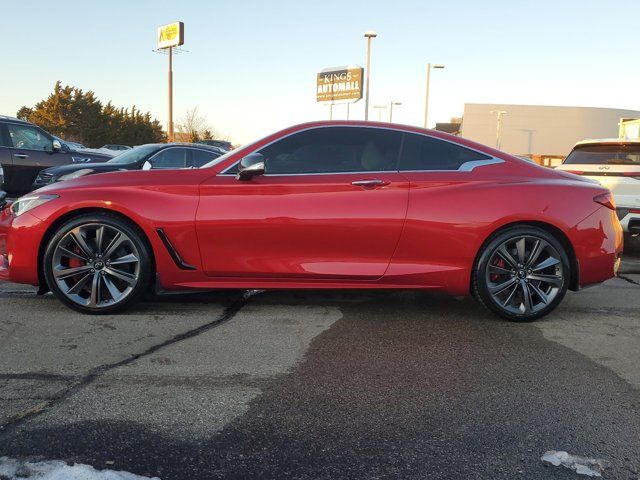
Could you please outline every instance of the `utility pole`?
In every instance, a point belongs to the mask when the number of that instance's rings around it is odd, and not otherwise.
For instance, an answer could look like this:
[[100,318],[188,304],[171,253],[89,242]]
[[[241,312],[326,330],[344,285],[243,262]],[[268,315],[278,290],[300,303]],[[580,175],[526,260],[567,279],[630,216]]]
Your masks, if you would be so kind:
[[430,83],[430,74],[432,68],[437,69],[443,69],[446,67],[441,64],[434,64],[428,63],[427,65],[426,78],[425,99],[424,122],[424,128],[428,128],[428,115]]
[[367,48],[366,71],[366,82],[365,105],[365,121],[369,120],[368,119],[369,113],[369,101],[370,79],[370,74],[371,52],[371,42],[373,38],[377,37],[377,32],[370,30],[365,32],[364,36],[367,40]]
[[[173,48],[178,47],[184,44],[184,24],[180,21],[158,27],[157,32],[157,48],[155,52],[163,53],[168,49],[168,110],[167,133],[167,138],[170,143],[175,140],[174,130],[173,113]],[[178,48],[176,54],[185,51]]]
[[169,60],[168,81],[168,141],[173,143],[174,139],[173,109],[173,80],[172,61],[173,47],[169,47],[169,51],[168,56]]
[[388,107],[385,105],[374,105],[373,108],[378,110],[378,121],[382,121],[382,110],[386,109]]
[[502,130],[503,120],[503,116],[509,112],[501,110],[494,110],[490,112],[497,115],[496,122],[496,149],[500,150],[501,146]]
[[390,107],[389,122],[392,123],[393,123],[393,109],[394,105],[397,106],[403,105],[402,104],[401,102],[397,102],[392,100],[391,102],[390,100]]

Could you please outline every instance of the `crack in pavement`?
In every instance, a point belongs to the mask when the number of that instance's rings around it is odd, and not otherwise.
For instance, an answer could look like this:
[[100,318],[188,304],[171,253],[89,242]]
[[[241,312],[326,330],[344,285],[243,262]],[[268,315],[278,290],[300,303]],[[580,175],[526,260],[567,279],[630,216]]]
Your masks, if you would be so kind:
[[640,286],[640,282],[634,280],[630,278],[623,275],[618,274],[617,277],[629,283]]
[[164,348],[195,337],[218,326],[231,320],[248,302],[250,298],[260,292],[253,290],[243,292],[242,297],[226,307],[221,315],[214,320],[198,327],[176,335],[162,342],[152,346],[139,353],[131,355],[122,360],[97,366],[84,375],[80,376],[69,385],[54,396],[14,416],[6,423],[0,426],[0,439],[6,438],[27,420],[40,414],[49,408],[58,404],[92,383],[106,373],[117,368],[127,365],[152,354]]
[[48,373],[40,373],[36,372],[32,373],[26,372],[28,373],[0,373],[0,380],[28,380],[51,381],[72,381],[78,377],[75,375],[68,375]]

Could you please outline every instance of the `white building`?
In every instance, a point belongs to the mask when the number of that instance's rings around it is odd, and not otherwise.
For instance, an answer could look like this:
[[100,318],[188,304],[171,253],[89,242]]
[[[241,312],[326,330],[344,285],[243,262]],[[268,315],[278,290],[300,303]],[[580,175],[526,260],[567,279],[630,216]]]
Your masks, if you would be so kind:
[[465,104],[462,126],[461,136],[493,147],[496,147],[497,114],[491,112],[502,111],[506,112],[502,117],[501,150],[516,155],[525,155],[539,159],[546,157],[564,157],[569,153],[576,142],[589,138],[605,138],[618,137],[620,120],[624,118],[640,118],[640,111],[605,108],[495,104]]

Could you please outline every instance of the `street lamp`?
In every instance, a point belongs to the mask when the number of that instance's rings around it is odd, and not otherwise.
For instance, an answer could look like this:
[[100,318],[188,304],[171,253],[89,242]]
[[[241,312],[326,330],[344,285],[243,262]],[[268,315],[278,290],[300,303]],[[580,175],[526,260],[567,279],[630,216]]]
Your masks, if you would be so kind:
[[389,122],[392,123],[393,123],[393,107],[402,105],[402,103],[401,102],[397,102],[392,100],[391,102],[390,100],[390,107],[389,105],[390,110],[389,117]]
[[370,74],[371,47],[371,42],[373,38],[377,37],[377,32],[371,30],[364,32],[364,36],[367,40],[367,48],[366,71],[366,82],[365,105],[365,121],[368,121],[369,105]]
[[426,86],[425,103],[424,124],[424,128],[428,128],[428,111],[429,97],[430,81],[430,77],[431,69],[444,69],[446,65],[439,64],[435,64],[427,63]]
[[497,115],[496,122],[497,120],[496,127],[496,149],[500,150],[501,146],[502,128],[503,120],[503,116],[509,112],[501,110],[492,110],[490,113]]
[[382,110],[386,109],[388,107],[385,105],[374,105],[373,108],[378,110],[378,121],[381,121],[382,119]]

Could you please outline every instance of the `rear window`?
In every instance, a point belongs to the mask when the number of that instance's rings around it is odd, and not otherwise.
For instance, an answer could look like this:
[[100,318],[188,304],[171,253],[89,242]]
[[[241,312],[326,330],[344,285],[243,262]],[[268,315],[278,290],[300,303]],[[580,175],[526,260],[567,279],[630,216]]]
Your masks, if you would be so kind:
[[640,144],[634,144],[630,145],[591,145],[575,148],[565,160],[563,164],[598,164],[621,165],[631,165],[640,166]]

